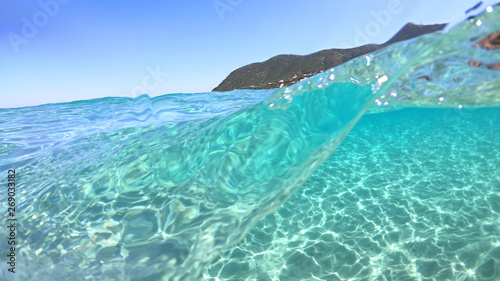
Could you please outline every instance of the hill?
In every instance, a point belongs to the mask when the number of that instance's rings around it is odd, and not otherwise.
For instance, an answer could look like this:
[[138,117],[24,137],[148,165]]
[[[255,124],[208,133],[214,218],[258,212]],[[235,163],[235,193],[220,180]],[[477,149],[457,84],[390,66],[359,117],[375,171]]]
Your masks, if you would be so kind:
[[301,80],[346,62],[359,56],[378,50],[396,42],[407,40],[425,34],[444,29],[446,24],[426,25],[416,25],[409,22],[401,29],[390,40],[380,45],[370,44],[348,49],[328,49],[304,56],[298,55],[281,55],[275,56],[264,62],[254,63],[241,67],[235,70],[218,85],[213,91],[230,91],[236,89],[270,89],[293,84]]

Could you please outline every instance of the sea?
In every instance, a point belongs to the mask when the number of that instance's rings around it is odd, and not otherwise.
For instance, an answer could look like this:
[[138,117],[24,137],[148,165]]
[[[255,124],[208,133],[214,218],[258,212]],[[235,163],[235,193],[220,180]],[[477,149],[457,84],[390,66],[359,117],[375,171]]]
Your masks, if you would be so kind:
[[144,95],[134,98],[114,97],[28,107],[0,109],[0,173],[4,188],[0,195],[0,280],[147,280],[500,280],[500,6],[495,6],[440,31],[389,46],[376,52],[362,56],[293,85],[276,89],[163,95],[155,98]]

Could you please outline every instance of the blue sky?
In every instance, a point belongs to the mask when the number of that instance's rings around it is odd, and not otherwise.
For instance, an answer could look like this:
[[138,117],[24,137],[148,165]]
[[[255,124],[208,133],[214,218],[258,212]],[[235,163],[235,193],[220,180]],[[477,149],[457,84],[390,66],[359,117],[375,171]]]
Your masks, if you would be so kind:
[[279,54],[298,54],[303,55],[330,48],[348,48],[364,43],[382,43],[394,35],[405,23],[432,24],[454,21],[463,16],[466,9],[472,7],[477,1],[402,0],[352,1],[317,0],[313,1],[285,0],[266,1],[260,0],[134,1],[20,0],[2,0],[0,6],[0,107],[5,108],[115,96],[134,97],[143,92],[153,96],[170,93],[189,92],[208,92],[219,84],[232,70],[250,63],[262,61]]

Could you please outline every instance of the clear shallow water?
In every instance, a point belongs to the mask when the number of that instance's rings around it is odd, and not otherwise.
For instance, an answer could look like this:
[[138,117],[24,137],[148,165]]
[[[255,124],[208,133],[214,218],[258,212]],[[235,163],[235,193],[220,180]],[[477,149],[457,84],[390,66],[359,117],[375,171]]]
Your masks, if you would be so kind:
[[470,110],[444,109],[408,109],[363,117],[333,154],[316,170],[305,184],[276,212],[260,221],[240,243],[224,251],[219,259],[204,271],[205,280],[273,280],[500,280],[500,168],[500,108]]
[[[266,275],[270,278],[313,278],[311,273],[327,279],[369,276],[377,264],[382,276],[422,276],[433,279],[439,274],[465,280],[469,275],[478,280],[496,278],[498,273],[489,269],[498,267],[498,231],[494,222],[497,218],[498,174],[493,173],[498,153],[494,134],[498,108],[465,111],[468,106],[499,106],[500,71],[491,68],[500,61],[499,50],[473,46],[500,28],[499,13],[498,9],[464,22],[445,34],[436,33],[398,44],[352,61],[288,88],[268,91],[240,91],[224,93],[177,94],[154,98],[111,98],[25,108],[0,110],[1,142],[0,172],[6,175],[8,169],[16,169],[18,182],[17,280],[191,280],[207,276],[230,278],[238,270],[234,280]],[[318,181],[318,186],[305,185],[303,192],[295,193],[340,144],[363,114],[405,107],[444,107],[435,113],[411,109],[365,116],[386,126],[373,125],[364,130],[367,137],[348,136],[361,142],[343,155],[341,148],[333,156],[337,164],[328,160],[309,181]],[[488,136],[488,155],[472,157],[467,177],[462,177],[462,157],[475,152],[465,149],[457,156],[446,149],[462,149],[461,138],[479,141]],[[267,240],[259,254],[274,246],[273,256],[252,266],[250,261],[259,245],[248,239]],[[397,141],[385,138],[377,143],[365,142],[379,135],[382,128],[387,128],[385,136],[403,137],[412,149],[397,151]],[[423,121],[433,123],[432,114],[446,118],[440,126],[432,126],[431,139],[426,139]],[[309,201],[320,209],[304,206],[297,211],[282,205],[293,194],[294,208]],[[484,123],[468,121],[483,116],[487,113],[491,131],[477,133]],[[221,250],[243,248],[229,264]],[[13,279],[2,262],[2,278]],[[468,243],[479,236],[490,243]],[[443,171],[438,164],[452,154],[454,161],[442,162]],[[2,257],[8,252],[4,242],[0,247]],[[1,229],[0,239],[6,242],[7,232]],[[280,217],[285,218],[274,225],[269,222]],[[1,204],[0,211],[6,214],[6,204]],[[264,229],[261,239],[254,232]],[[390,150],[382,153],[381,143]],[[469,64],[471,58],[482,63]],[[411,132],[397,131],[402,126]]]

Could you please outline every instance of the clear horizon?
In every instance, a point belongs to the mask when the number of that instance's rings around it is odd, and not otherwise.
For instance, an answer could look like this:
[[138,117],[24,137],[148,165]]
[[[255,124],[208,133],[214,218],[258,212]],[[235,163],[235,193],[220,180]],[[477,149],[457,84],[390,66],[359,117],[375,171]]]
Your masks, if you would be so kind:
[[295,1],[275,1],[269,4],[263,1],[223,0],[198,1],[196,6],[180,1],[173,3],[147,3],[108,1],[104,3],[93,1],[80,2],[68,0],[42,0],[38,1],[10,1],[0,3],[0,51],[3,55],[3,62],[0,66],[0,109],[108,97],[135,97],[146,92],[151,97],[171,93],[209,92],[234,70],[247,64],[264,61],[279,54],[304,55],[331,48],[350,48],[369,43],[384,43],[407,23],[426,24],[452,23],[465,18],[465,11],[475,5],[477,1],[462,1],[451,5],[445,1],[422,1],[398,0],[343,2],[320,0],[308,5]]

